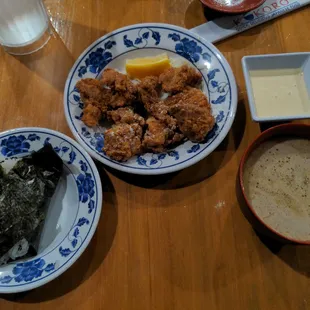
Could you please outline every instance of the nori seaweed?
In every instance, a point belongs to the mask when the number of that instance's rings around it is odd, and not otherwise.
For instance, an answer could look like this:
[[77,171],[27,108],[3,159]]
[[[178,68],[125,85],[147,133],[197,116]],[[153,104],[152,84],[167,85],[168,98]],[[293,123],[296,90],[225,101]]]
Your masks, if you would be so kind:
[[45,217],[45,206],[47,201],[54,193],[63,170],[63,163],[61,159],[50,144],[46,144],[43,148],[29,156],[21,158],[10,171],[7,175],[1,166],[0,173],[0,258],[4,255],[19,241],[24,238],[32,245],[39,237],[40,228],[44,221]]

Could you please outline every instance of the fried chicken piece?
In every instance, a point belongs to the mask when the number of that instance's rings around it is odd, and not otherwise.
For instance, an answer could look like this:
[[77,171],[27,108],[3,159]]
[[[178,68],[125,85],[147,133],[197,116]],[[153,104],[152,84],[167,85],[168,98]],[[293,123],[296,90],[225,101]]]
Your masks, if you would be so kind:
[[120,124],[114,125],[104,133],[104,146],[103,151],[110,157],[115,160],[120,161],[125,161],[141,152],[141,148],[142,130],[141,126],[135,123],[130,125],[121,123]]
[[149,117],[146,122],[148,128],[144,136],[142,143],[143,147],[148,150],[158,153],[159,152],[164,152],[170,144],[174,144],[181,141],[184,137],[183,133],[175,132],[169,128],[166,124],[159,120],[153,117]]
[[103,88],[103,84],[100,81],[95,79],[87,78],[88,79],[83,79],[77,82],[76,86],[80,93],[82,102],[83,102],[85,107],[90,104],[94,106],[95,106],[101,110],[103,114],[107,111],[107,104],[110,100],[111,94],[110,90],[106,89]]
[[142,102],[147,110],[149,110],[153,104],[155,104],[160,101],[159,100],[159,82],[158,77],[154,76],[150,76],[142,79],[140,83],[138,85],[138,92],[140,96]]
[[90,104],[88,104],[83,110],[83,115],[81,120],[88,126],[90,127],[98,125],[98,123],[102,116],[102,112],[97,106]]
[[131,108],[127,107],[123,107],[125,108],[120,108],[116,110],[107,112],[108,118],[117,124],[120,123],[125,123],[129,124],[136,123],[140,125],[140,126],[144,126],[145,122],[144,118],[142,117],[138,114],[134,113],[134,112]]
[[157,119],[159,120],[168,126],[171,130],[175,130],[177,125],[177,122],[175,118],[168,114],[168,111],[169,109],[167,105],[165,105],[163,101],[159,101],[159,102],[151,106],[148,112]]
[[180,103],[188,104],[192,104],[197,106],[206,107],[211,110],[211,107],[204,93],[200,90],[196,88],[188,87],[181,92],[167,98],[164,103],[168,106],[172,106],[177,104]]
[[169,111],[177,120],[180,131],[189,139],[194,142],[199,142],[203,141],[208,132],[212,129],[215,123],[215,120],[211,113],[211,110],[206,107],[202,107],[193,104],[179,103],[171,107]]
[[159,81],[162,87],[165,92],[174,93],[182,91],[186,86],[195,86],[202,81],[202,77],[200,73],[195,69],[187,65],[182,66],[177,68],[172,67],[168,69],[159,76]]
[[86,101],[90,99],[97,101],[101,101],[102,97],[102,92],[101,94],[102,88],[102,84],[99,80],[88,78],[80,80],[79,80],[76,85],[76,86],[80,93],[82,101]]
[[168,108],[163,101],[160,101],[159,94],[159,82],[158,77],[154,76],[150,76],[141,80],[140,84],[138,86],[138,91],[142,102],[147,112],[165,124],[173,131],[176,127],[176,120],[168,114]]
[[166,142],[166,146],[175,144],[181,142],[184,138],[184,134],[179,132],[172,132],[174,133],[170,134],[168,140]]
[[145,149],[150,150],[154,152],[163,152],[165,149],[166,142],[169,135],[169,130],[164,123],[158,120],[153,117],[149,117],[146,121],[148,128],[145,134],[143,139],[142,144]]
[[125,97],[122,95],[118,93],[116,93],[112,95],[110,100],[108,104],[109,107],[114,108],[118,108],[126,106],[131,104],[131,102],[127,101]]
[[136,99],[137,88],[136,87],[127,76],[111,68],[106,68],[103,73],[101,80],[102,84],[108,87],[112,90],[113,94],[110,104],[113,108],[131,104],[132,101]]

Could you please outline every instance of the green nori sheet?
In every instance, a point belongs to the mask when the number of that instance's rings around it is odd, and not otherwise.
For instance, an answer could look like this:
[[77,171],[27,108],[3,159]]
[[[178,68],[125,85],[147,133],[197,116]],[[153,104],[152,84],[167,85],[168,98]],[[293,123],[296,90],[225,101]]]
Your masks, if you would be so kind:
[[23,238],[27,240],[29,244],[35,244],[46,214],[45,206],[47,201],[54,193],[63,170],[63,163],[61,159],[50,144],[46,144],[43,148],[29,156],[21,158],[10,171],[6,175],[1,166],[0,173],[0,258],[4,255],[18,242]]

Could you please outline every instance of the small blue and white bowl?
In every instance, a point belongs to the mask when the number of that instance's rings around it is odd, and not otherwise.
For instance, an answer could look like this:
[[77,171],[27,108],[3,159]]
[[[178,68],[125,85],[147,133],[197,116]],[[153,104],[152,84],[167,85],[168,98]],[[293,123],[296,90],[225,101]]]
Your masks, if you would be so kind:
[[75,141],[61,133],[49,129],[37,128],[21,128],[7,131],[0,134],[0,160],[5,169],[12,167],[19,157],[23,157],[43,147],[45,143],[50,143],[64,162],[64,170],[56,190],[49,204],[44,226],[42,232],[37,257],[22,259],[0,267],[0,293],[15,293],[34,289],[51,281],[68,269],[80,256],[88,245],[96,229],[100,216],[102,204],[102,190],[100,178],[94,162],[84,149]]
[[[69,126],[74,136],[93,158],[115,169],[134,174],[154,175],[174,172],[193,165],[211,153],[225,138],[231,127],[235,116],[237,105],[237,89],[235,79],[231,69],[224,57],[213,45],[188,30],[173,25],[151,23],[149,24],[138,24],[122,28],[104,36],[96,41],[87,48],[77,60],[70,72],[65,86],[64,99],[65,114]],[[159,154],[149,153],[133,157],[125,162],[117,162],[106,156],[102,150],[104,143],[104,132],[106,128],[100,126],[89,128],[81,120],[83,105],[78,91],[75,86],[78,81],[83,78],[97,78],[105,68],[110,67],[125,73],[125,63],[126,59],[156,55],[164,53],[168,54],[173,63],[178,64],[187,63],[200,71],[203,77],[203,90],[209,99],[216,122],[214,129],[210,132],[203,143],[194,143],[187,141],[173,149]]]
[[[293,120],[310,118],[310,52],[302,52],[300,53],[294,53],[272,54],[260,55],[246,56],[242,58],[242,65],[245,81],[251,115],[252,119],[257,122],[272,122]],[[300,113],[284,113],[283,106],[279,108],[277,115],[267,116],[259,116],[257,110],[257,104],[255,100],[253,88],[251,81],[251,72],[254,72],[258,70],[275,70],[279,70],[282,69],[299,69],[303,74],[304,80],[307,90],[309,99],[307,109],[308,112]],[[293,105],[296,104],[293,99],[291,101],[293,111],[294,109]],[[270,96],[271,94],[266,93],[265,96]],[[291,90],[287,89],[288,93]]]

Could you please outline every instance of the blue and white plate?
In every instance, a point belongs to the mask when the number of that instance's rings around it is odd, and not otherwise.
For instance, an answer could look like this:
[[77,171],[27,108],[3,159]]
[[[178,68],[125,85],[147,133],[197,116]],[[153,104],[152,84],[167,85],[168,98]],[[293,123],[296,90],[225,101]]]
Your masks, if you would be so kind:
[[[188,30],[176,26],[165,24],[155,24],[139,24],[119,29],[99,39],[84,51],[74,65],[69,74],[66,84],[64,96],[64,102],[66,118],[72,132],[76,138],[91,155],[101,162],[116,169],[130,173],[151,175],[168,173],[180,170],[194,164],[208,155],[220,144],[230,130],[235,116],[237,104],[237,89],[235,79],[231,69],[224,57],[213,45]],[[99,126],[92,128],[87,127],[81,120],[83,103],[82,105],[79,93],[75,87],[77,81],[83,78],[97,78],[105,67],[110,67],[125,72],[125,59],[157,55],[167,53],[175,66],[187,63],[197,68],[203,74],[203,90],[209,99],[216,122],[214,129],[210,132],[203,143],[194,143],[187,141],[173,149],[161,154],[149,153],[134,157],[123,163],[117,162],[106,156],[102,150],[104,143],[103,133],[105,128]]]
[[43,285],[59,276],[75,262],[83,252],[89,243],[96,229],[101,212],[102,200],[102,190],[101,183],[97,169],[93,161],[84,149],[76,142],[70,138],[56,131],[40,128],[21,128],[7,131],[0,134],[0,160],[5,169],[9,169],[16,162],[16,158],[24,156],[43,147],[45,143],[50,143],[62,159],[64,164],[64,171],[54,195],[50,201],[46,218],[40,241],[38,255],[32,258],[20,260],[0,267],[0,293],[13,293],[30,290]]

